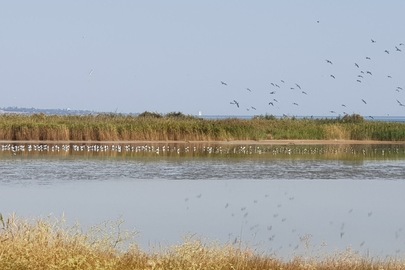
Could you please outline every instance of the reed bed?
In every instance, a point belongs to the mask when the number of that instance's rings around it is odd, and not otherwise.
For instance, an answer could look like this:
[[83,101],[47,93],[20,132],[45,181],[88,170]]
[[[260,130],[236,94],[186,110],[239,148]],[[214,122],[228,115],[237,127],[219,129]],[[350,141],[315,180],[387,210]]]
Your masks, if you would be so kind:
[[[288,261],[279,259],[273,256],[258,254],[248,249],[244,249],[230,245],[204,244],[201,240],[186,239],[182,244],[155,252],[142,252],[133,241],[134,233],[123,232],[120,228],[121,222],[112,223],[107,226],[95,227],[85,232],[77,225],[68,227],[63,219],[58,220],[49,218],[45,219],[25,220],[12,215],[5,220],[0,214],[0,269],[8,270],[17,269],[115,269],[213,269],[229,270],[234,269],[334,269],[405,269],[405,260],[386,258],[382,260],[374,258],[366,258],[349,251],[322,258],[310,257],[296,257]],[[122,243],[127,243],[127,247],[123,249]],[[110,225],[115,223],[115,227]]]
[[174,113],[163,115],[145,112],[139,116],[133,116],[114,114],[105,114],[80,116],[32,115],[14,115],[10,114],[0,115],[0,140],[9,140],[18,141],[25,140],[48,141],[153,141],[206,141],[291,139],[314,140],[366,140],[389,141],[405,141],[405,123],[394,123],[366,121],[360,116],[356,115],[335,119],[303,119],[287,118],[277,119],[273,117],[257,117],[249,120],[237,119],[209,120],[184,115],[180,113]]

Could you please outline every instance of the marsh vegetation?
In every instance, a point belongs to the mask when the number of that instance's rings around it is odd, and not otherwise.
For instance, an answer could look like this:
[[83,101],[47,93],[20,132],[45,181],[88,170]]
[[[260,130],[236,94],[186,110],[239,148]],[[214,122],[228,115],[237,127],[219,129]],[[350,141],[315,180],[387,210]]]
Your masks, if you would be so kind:
[[78,141],[166,141],[170,140],[177,141],[215,141],[238,140],[278,140],[282,139],[337,140],[366,140],[389,141],[405,141],[405,123],[397,123],[367,121],[358,115],[347,115],[341,118],[329,119],[312,119],[278,118],[271,116],[259,116],[248,120],[231,118],[218,120],[209,120],[177,113],[171,113],[164,115],[156,113],[145,112],[137,116],[114,114],[106,114],[79,116],[61,116],[40,114],[30,115],[16,115],[8,114],[0,115],[0,140],[12,140],[17,141],[21,140]]
[[[121,221],[93,228],[85,232],[77,225],[68,227],[63,219],[58,220],[49,218],[45,219],[25,220],[12,215],[6,218],[0,217],[0,255],[0,269],[142,269],[260,269],[399,269],[403,269],[405,265],[405,260],[391,258],[379,259],[363,257],[352,251],[347,251],[330,256],[322,257],[296,257],[287,261],[268,255],[258,254],[251,250],[231,245],[206,244],[202,241],[191,238],[176,246],[171,247],[165,250],[158,250],[154,252],[145,252],[139,249],[133,240],[135,233],[120,230]],[[126,243],[126,247],[122,246]]]

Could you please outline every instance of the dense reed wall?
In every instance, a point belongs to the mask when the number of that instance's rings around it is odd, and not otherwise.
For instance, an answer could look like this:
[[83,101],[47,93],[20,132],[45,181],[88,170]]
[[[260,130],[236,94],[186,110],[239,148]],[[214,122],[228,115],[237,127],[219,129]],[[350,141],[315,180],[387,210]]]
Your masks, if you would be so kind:
[[289,118],[277,119],[273,117],[259,117],[249,120],[236,119],[208,120],[183,115],[165,116],[148,115],[144,116],[131,116],[112,114],[105,114],[86,116],[52,116],[42,115],[0,115],[0,140],[37,140],[66,141],[70,140],[87,141],[149,140],[156,141],[174,140],[203,141],[246,140],[295,139],[332,140],[336,139],[398,141],[405,141],[405,123],[392,123],[367,121],[353,117],[338,119],[299,119]]

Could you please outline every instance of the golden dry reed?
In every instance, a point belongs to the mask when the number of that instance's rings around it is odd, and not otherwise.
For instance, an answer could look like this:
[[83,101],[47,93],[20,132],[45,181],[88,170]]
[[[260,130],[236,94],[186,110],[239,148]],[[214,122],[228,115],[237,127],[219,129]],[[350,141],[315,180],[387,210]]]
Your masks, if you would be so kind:
[[356,269],[360,270],[371,269],[405,269],[405,260],[393,259],[387,259],[381,260],[361,257],[351,252],[346,252],[321,259],[297,257],[287,261],[278,259],[273,256],[259,255],[246,249],[242,249],[227,245],[207,245],[198,240],[187,239],[183,244],[171,247],[163,251],[147,253],[142,251],[134,244],[124,249],[119,245],[132,238],[133,234],[124,232],[120,228],[121,222],[113,223],[107,226],[96,227],[85,233],[77,225],[68,227],[63,219],[58,220],[50,218],[27,221],[12,215],[5,220],[0,214],[0,269],[4,270],[21,269],[40,270],[61,269],[100,269],[122,270],[135,269],[174,269],[178,270],[201,269],[213,270],[250,269],[291,269]]
[[138,116],[134,116],[115,114],[106,114],[79,116],[62,116],[38,114],[34,115],[20,115],[6,114],[0,115],[0,140],[8,140],[19,141],[24,140],[47,141],[146,141],[215,141],[238,140],[298,139],[319,140],[341,140],[345,139],[358,140],[405,141],[405,123],[397,123],[366,121],[359,115],[348,115],[342,118],[334,119],[303,119],[287,118],[277,119],[271,116],[260,116],[249,120],[237,119],[209,120],[191,116],[187,116],[180,113],[172,113],[165,115],[146,112]]

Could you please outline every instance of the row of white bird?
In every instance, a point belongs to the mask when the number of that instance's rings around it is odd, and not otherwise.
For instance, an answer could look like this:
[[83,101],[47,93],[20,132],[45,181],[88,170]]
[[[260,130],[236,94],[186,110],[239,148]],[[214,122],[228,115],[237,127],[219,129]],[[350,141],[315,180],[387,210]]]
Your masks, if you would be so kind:
[[255,145],[245,145],[229,146],[196,144],[172,145],[168,144],[162,145],[133,145],[127,144],[123,145],[117,144],[93,144],[89,145],[83,144],[27,144],[4,144],[0,146],[0,152],[20,153],[41,152],[45,152],[50,153],[54,152],[69,153],[77,152],[100,153],[151,153],[159,155],[160,153],[165,154],[185,154],[189,153],[198,154],[217,154],[221,155],[236,154],[249,155],[256,154],[285,155],[336,155],[340,154],[359,155],[374,155],[405,154],[405,148],[397,147],[375,148],[369,148],[365,147],[355,148],[351,146],[344,147],[324,146],[277,146]]

